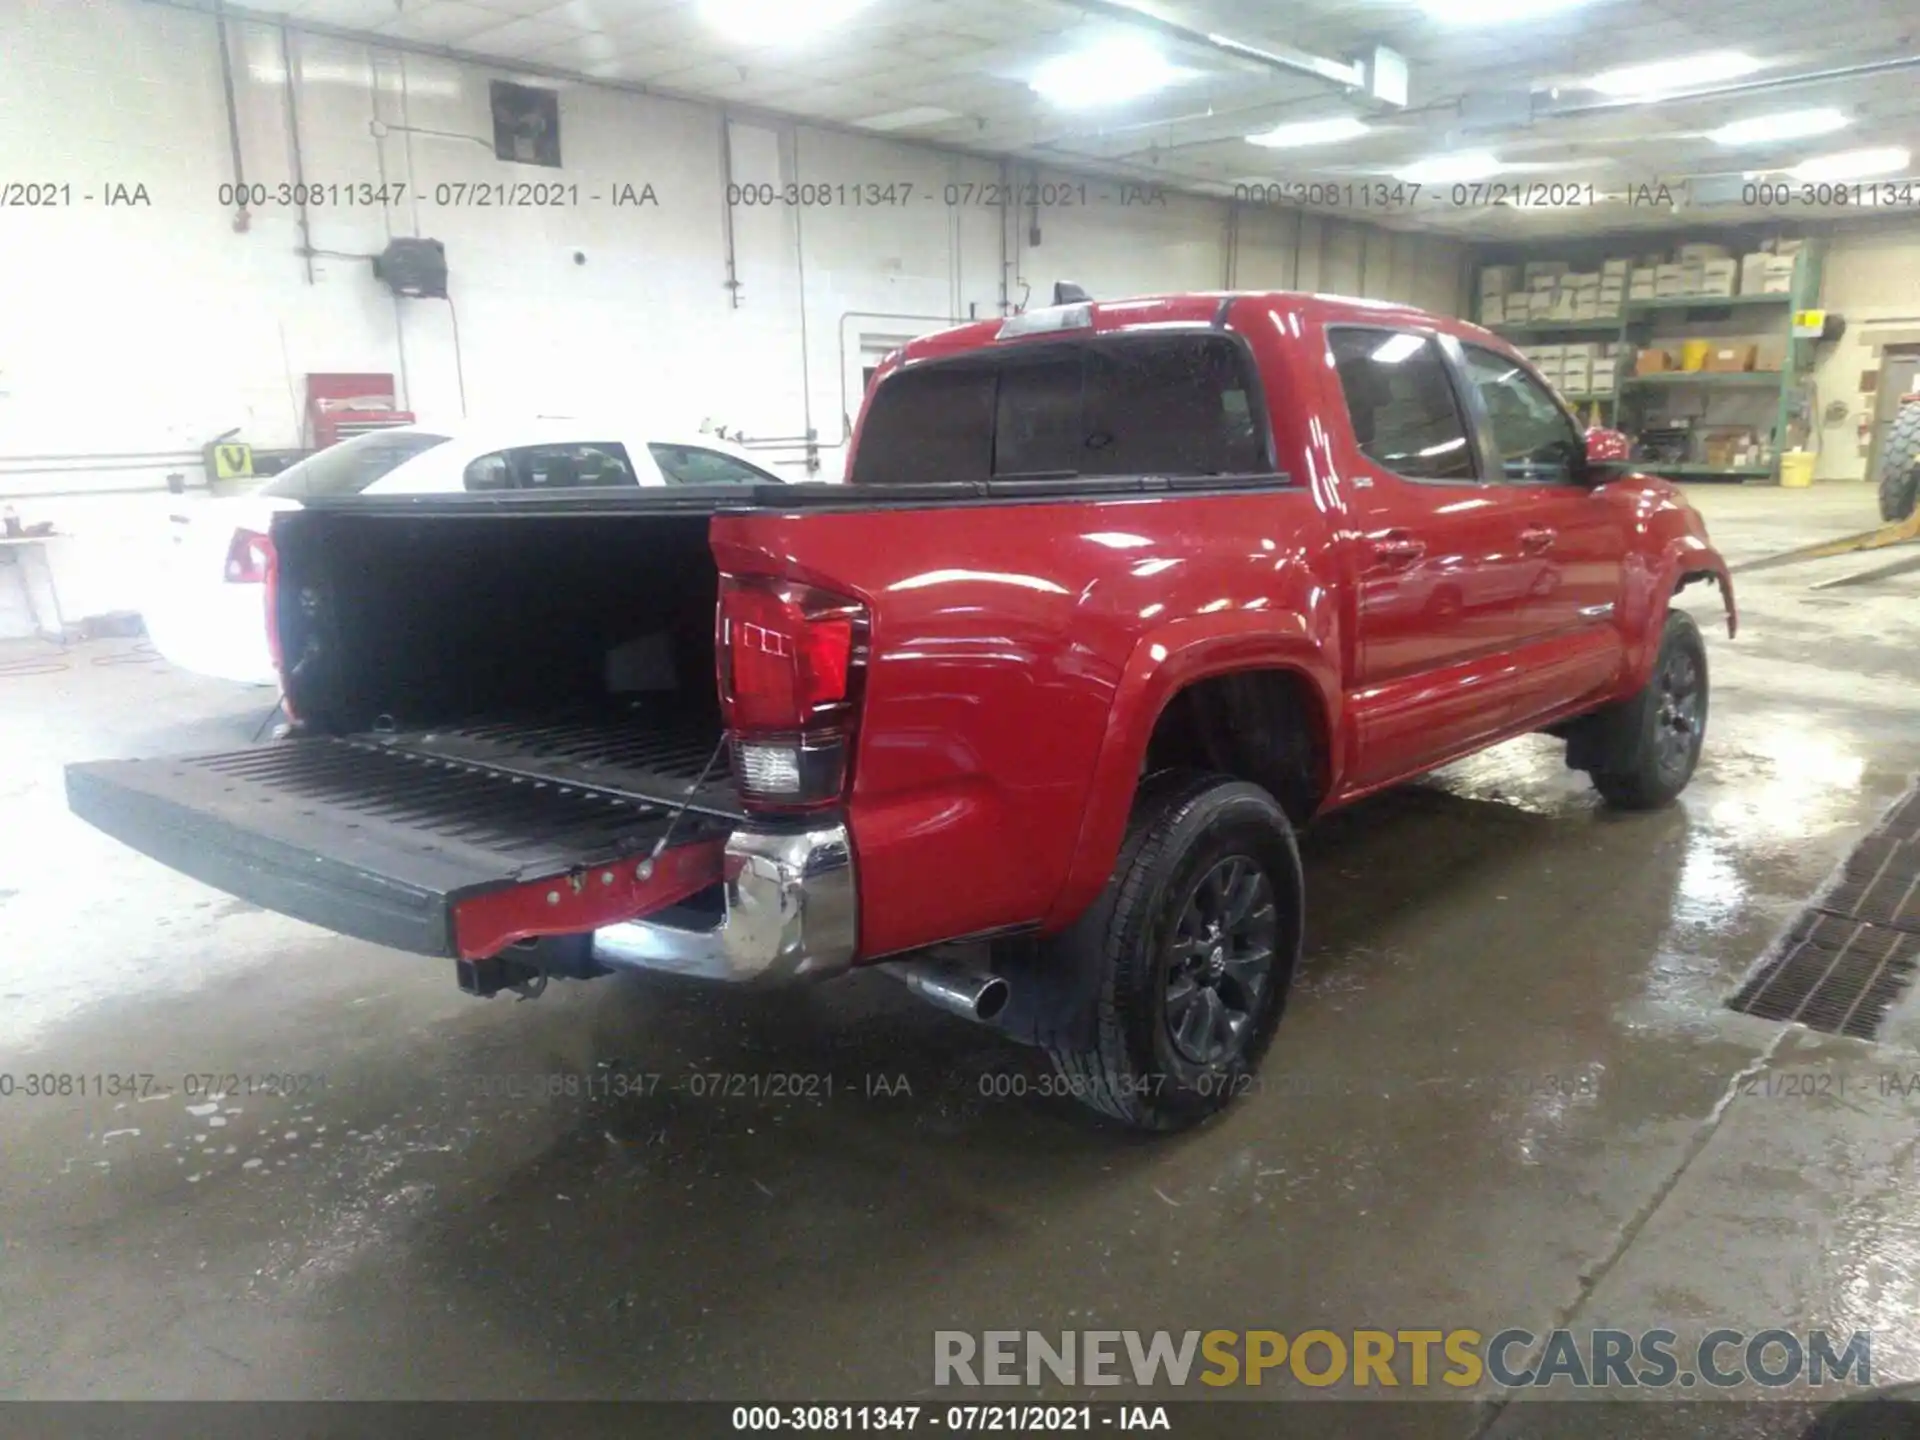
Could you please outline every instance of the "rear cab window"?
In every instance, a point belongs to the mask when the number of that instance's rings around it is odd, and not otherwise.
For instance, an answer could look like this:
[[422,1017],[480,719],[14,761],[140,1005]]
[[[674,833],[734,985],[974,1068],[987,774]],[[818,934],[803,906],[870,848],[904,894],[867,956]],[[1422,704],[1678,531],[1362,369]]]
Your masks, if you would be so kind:
[[880,382],[869,404],[848,480],[857,486],[1137,476],[1200,477],[1270,474],[1274,468],[1253,364],[1236,338],[1220,332],[1141,334],[1123,331],[1061,340],[1026,341],[903,368]]

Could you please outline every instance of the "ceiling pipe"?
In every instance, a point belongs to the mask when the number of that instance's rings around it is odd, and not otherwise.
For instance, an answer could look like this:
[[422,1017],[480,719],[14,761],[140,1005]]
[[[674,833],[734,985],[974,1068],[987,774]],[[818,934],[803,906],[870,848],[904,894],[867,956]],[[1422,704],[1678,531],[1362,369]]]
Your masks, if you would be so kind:
[[1367,83],[1363,64],[1339,61],[1283,46],[1258,47],[1217,33],[1202,31],[1139,8],[1125,0],[1061,0],[1075,10],[1110,21],[1155,32],[1167,39],[1226,55],[1247,66],[1336,85],[1349,92],[1363,91]]
[[1730,83],[1698,90],[1654,96],[1626,97],[1568,105],[1534,105],[1534,120],[1554,119],[1617,112],[1657,105],[1666,105],[1767,93],[1786,89],[1856,80],[1920,67],[1920,55],[1912,55],[1801,74]]

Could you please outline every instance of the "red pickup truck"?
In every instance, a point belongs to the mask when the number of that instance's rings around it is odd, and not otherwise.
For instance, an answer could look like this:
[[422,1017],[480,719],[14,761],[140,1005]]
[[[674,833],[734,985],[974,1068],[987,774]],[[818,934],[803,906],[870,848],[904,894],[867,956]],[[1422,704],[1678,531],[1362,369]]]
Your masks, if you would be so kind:
[[631,967],[737,981],[823,977],[878,963],[933,1001],[1049,1051],[1073,1093],[1124,1123],[1170,1130],[1206,1117],[1242,1089],[1275,1032],[1301,942],[1305,902],[1294,832],[1319,813],[1518,734],[1550,732],[1613,805],[1657,807],[1686,786],[1700,753],[1709,696],[1702,638],[1671,598],[1691,581],[1716,581],[1735,626],[1730,579],[1696,512],[1668,483],[1629,472],[1619,434],[1588,432],[1508,345],[1477,327],[1392,304],[1279,292],[1054,305],[916,340],[882,366],[864,402],[844,485],[324,499],[275,519],[268,613],[293,731],[279,742],[221,754],[70,766],[70,807],[103,830],[207,883],[348,935],[456,961],[462,987],[481,995]]

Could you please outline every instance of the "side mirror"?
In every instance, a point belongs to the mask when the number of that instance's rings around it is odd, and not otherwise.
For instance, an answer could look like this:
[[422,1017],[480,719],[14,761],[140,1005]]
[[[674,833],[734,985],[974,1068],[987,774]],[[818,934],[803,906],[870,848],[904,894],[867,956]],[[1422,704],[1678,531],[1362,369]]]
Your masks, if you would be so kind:
[[1618,430],[1594,426],[1586,431],[1584,439],[1585,470],[1591,475],[1597,472],[1615,471],[1626,467],[1630,461],[1631,441],[1626,434]]
[[1633,442],[1621,430],[1610,430],[1598,424],[1588,431],[1584,448],[1584,464],[1580,469],[1580,475],[1588,484],[1597,485],[1632,465]]

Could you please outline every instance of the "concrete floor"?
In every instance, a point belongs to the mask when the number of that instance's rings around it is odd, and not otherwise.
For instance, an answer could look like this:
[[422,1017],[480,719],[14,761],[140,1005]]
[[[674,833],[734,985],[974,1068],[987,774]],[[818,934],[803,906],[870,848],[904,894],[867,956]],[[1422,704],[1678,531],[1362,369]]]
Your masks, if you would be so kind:
[[[538,1004],[460,996],[448,966],[345,941],[213,893],[109,841],[65,814],[62,762],[246,742],[267,707],[260,695],[183,675],[114,643],[80,646],[40,674],[33,646],[2,653],[0,909],[12,938],[0,985],[0,1070],[313,1076],[301,1096],[231,1095],[211,1114],[189,1099],[0,1099],[0,1397],[930,1397],[935,1328],[1578,1327],[1872,1327],[1877,1379],[1919,1377],[1920,1168],[1912,1101],[1880,1095],[1866,1076],[1920,1071],[1920,1001],[1904,1003],[1878,1045],[1820,1037],[1727,1012],[1722,1002],[1799,905],[1909,779],[1920,711],[1920,575],[1819,595],[1805,586],[1858,560],[1752,577],[1740,586],[1745,629],[1730,645],[1706,591],[1688,592],[1709,636],[1716,694],[1703,769],[1680,805],[1659,815],[1607,814],[1547,739],[1524,740],[1326,821],[1308,836],[1309,955],[1260,1092],[1201,1133],[1152,1144],[1114,1137],[1061,1104],[982,1097],[983,1076],[1039,1073],[1031,1055],[924,1008],[879,976],[766,1000],[622,978],[553,987]],[[1701,487],[1695,497],[1734,561],[1873,521],[1865,486],[1798,491]],[[822,1101],[503,1096],[501,1077],[612,1071],[831,1074],[837,1091]],[[1761,1098],[1756,1073],[1852,1075],[1823,1098]],[[861,1094],[865,1075],[903,1076],[912,1096]],[[1449,1433],[1485,1428],[1486,1412],[1453,1406]]]

